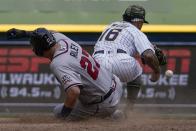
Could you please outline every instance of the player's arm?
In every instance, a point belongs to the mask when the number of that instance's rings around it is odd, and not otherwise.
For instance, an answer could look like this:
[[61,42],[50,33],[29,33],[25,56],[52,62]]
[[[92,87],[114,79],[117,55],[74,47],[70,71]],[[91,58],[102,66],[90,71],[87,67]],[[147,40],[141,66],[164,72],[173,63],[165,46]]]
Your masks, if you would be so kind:
[[61,112],[61,116],[65,118],[66,117],[70,114],[75,105],[80,94],[80,88],[77,86],[71,86],[73,87],[69,87],[66,91],[65,93],[66,97],[65,102],[64,100],[64,105]]
[[159,62],[155,53],[153,45],[151,43],[148,39],[146,35],[142,32],[141,31],[137,31],[137,33],[131,35],[135,36],[134,37],[135,46],[137,50],[141,56],[141,58],[143,63],[148,65],[153,71],[152,75],[150,79],[152,82],[156,82],[159,79],[160,75],[160,71]]
[[142,61],[150,67],[153,71],[152,75],[150,79],[152,82],[155,82],[159,79],[160,75],[160,69],[159,62],[156,55],[155,54],[151,49],[149,49],[145,50],[141,55],[142,59]]
[[9,29],[6,33],[8,39],[14,39],[26,37],[30,37],[32,33],[32,31],[27,31],[13,28],[11,29]]
[[[28,31],[14,28],[10,28],[12,29],[9,29],[6,33],[7,38],[10,39],[15,39],[27,37],[27,38],[32,36],[33,31]],[[50,30],[50,32],[56,33],[55,32],[55,31]]]

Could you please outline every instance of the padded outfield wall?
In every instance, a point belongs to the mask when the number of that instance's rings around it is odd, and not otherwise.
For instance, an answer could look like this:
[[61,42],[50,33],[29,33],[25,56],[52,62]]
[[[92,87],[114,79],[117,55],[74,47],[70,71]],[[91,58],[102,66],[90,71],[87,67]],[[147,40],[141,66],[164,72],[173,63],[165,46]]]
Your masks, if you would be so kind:
[[52,24],[107,24],[117,20],[120,20],[125,9],[128,5],[133,4],[141,5],[147,10],[146,19],[152,24],[184,24],[182,25],[191,24],[195,24],[196,22],[195,14],[196,10],[195,5],[196,4],[195,0],[0,0],[0,19],[1,17],[0,23],[2,24],[6,23],[11,24],[41,24],[45,23]]
[[[23,39],[8,41],[5,36],[5,31],[12,27],[23,29],[32,30],[38,27],[45,27],[52,30],[56,30],[62,32],[71,38],[76,41],[91,53],[93,52],[93,47],[101,32],[105,27],[105,25],[1,25],[0,44],[0,112],[7,112],[26,111],[30,110],[37,111],[50,111],[54,105],[63,101],[63,91],[48,67],[49,61],[45,59],[37,57],[32,53],[27,39]],[[148,67],[144,67],[143,82],[144,86],[138,96],[136,107],[142,107],[149,108],[153,107],[166,108],[174,108],[187,110],[194,109],[190,111],[195,113],[196,104],[195,100],[196,84],[194,78],[196,78],[195,71],[196,62],[193,60],[196,55],[196,26],[185,26],[177,25],[173,26],[161,25],[145,25],[143,29],[151,41],[161,47],[167,55],[168,63],[162,70],[161,78],[158,83],[154,84],[149,81],[149,75],[151,71]],[[171,79],[167,79],[163,76],[166,69],[170,69],[174,71],[174,75]]]

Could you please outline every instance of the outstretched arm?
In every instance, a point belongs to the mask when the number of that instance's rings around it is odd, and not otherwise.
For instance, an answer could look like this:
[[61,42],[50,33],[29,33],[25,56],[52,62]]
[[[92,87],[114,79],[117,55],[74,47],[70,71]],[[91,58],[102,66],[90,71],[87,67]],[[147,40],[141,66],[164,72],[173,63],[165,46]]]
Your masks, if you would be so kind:
[[13,28],[11,29],[9,29],[6,33],[8,39],[16,39],[26,37],[30,37],[32,33],[32,31],[27,31]]

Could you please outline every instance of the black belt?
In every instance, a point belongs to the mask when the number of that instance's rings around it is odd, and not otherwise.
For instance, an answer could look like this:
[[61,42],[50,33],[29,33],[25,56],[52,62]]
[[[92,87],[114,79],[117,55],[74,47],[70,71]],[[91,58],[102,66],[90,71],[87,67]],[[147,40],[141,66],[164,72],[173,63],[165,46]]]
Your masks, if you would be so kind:
[[112,88],[103,96],[101,96],[101,100],[100,101],[96,101],[88,103],[88,105],[98,104],[103,102],[105,100],[114,92],[114,88]]
[[[104,50],[98,50],[100,51],[96,51],[94,54],[94,55],[97,54],[104,54]],[[117,53],[127,53],[127,52],[121,49],[117,49]],[[111,51],[107,51],[108,53],[109,55]]]
[[114,82],[112,85],[112,86],[108,92],[103,96],[102,95],[100,101],[94,101],[87,104],[89,105],[98,104],[103,102],[104,101],[109,97],[110,97],[110,95],[114,92],[116,88],[116,84],[117,84],[115,80],[115,78],[113,78],[113,82]]

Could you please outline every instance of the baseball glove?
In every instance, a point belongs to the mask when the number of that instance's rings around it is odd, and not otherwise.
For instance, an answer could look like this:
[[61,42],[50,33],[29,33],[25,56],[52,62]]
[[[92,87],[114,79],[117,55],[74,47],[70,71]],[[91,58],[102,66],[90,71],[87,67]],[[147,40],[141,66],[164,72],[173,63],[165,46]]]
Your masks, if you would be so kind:
[[165,55],[162,50],[155,45],[154,44],[155,55],[157,56],[159,63],[160,66],[162,66],[167,64],[167,60]]
[[28,36],[27,35],[26,31],[13,28],[11,29],[9,29],[6,34],[7,35],[7,39],[15,39],[20,38]]

